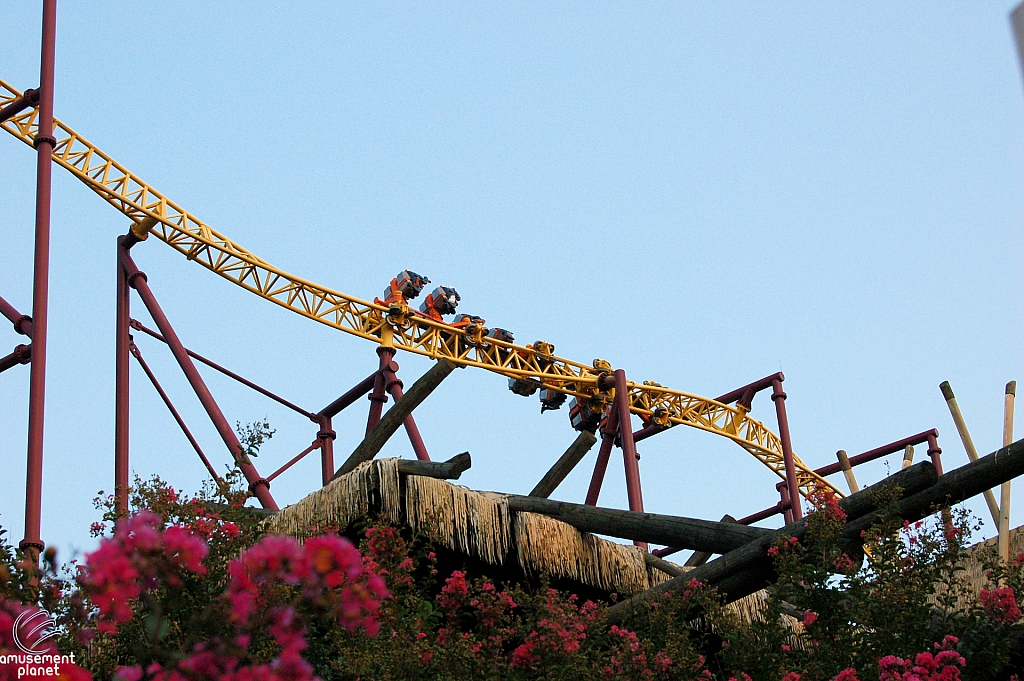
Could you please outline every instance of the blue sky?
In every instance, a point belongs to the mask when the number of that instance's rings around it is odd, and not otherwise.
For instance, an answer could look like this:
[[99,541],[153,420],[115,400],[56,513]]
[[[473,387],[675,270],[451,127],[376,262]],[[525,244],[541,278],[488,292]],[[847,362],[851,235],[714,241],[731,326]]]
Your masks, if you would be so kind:
[[[1003,386],[1024,376],[1020,290],[1024,90],[1008,20],[1011,3],[626,5],[583,3],[328,5],[211,2],[201,3],[63,2],[58,11],[56,115],[188,210],[282,269],[367,299],[406,267],[459,290],[462,310],[512,330],[520,341],[546,340],[575,361],[605,358],[630,376],[711,397],[783,369],[794,448],[813,467],[833,462],[836,449],[856,453],[937,426],[947,469],[967,462],[937,385],[949,379],[983,454],[1000,444]],[[93,495],[112,486],[114,242],[127,221],[63,170],[55,168],[43,538],[69,554],[87,547]],[[135,258],[186,345],[312,410],[319,409],[375,367],[374,346],[266,304],[151,241],[137,248]],[[415,414],[435,460],[469,449],[475,464],[461,481],[472,488],[526,493],[574,437],[565,410],[539,415],[537,401],[513,396],[496,374],[458,371]],[[776,501],[773,474],[732,443],[691,429],[677,428],[640,445],[646,510],[710,518],[751,513]],[[25,312],[30,308],[34,161],[30,148],[0,135],[0,294]],[[132,462],[134,471],[196,490],[205,472],[140,371],[132,367]],[[28,369],[20,366],[0,375],[0,522],[17,541],[22,531]],[[316,430],[301,418],[207,371],[209,385],[232,422],[267,417],[278,432],[257,461],[265,475],[306,446]],[[22,89],[37,85],[39,10],[35,3],[8,3],[1,78]],[[165,347],[141,337],[140,347],[208,453],[222,465],[229,459]],[[316,487],[319,464],[314,454],[273,483],[277,500],[291,503]],[[338,460],[357,445],[366,417],[361,402],[336,420]],[[594,461],[592,452],[554,496],[582,501]],[[620,459],[614,458],[600,503],[626,507]],[[430,365],[419,357],[399,356],[407,384]],[[752,414],[775,429],[773,405],[761,395]],[[1017,483],[1012,523],[1024,523],[1024,483]],[[383,454],[412,456],[400,433]],[[857,471],[863,483],[886,474],[880,463]],[[22,340],[7,328],[0,337],[10,348]]]

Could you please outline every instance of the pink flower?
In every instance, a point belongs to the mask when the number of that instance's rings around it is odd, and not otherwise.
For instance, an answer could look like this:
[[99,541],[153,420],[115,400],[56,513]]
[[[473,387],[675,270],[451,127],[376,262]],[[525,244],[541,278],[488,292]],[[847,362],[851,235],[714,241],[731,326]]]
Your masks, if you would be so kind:
[[511,665],[514,668],[519,668],[532,667],[539,660],[539,656],[533,654],[533,650],[536,644],[534,641],[527,641],[519,646],[513,651]]
[[438,599],[439,604],[447,611],[453,612],[462,606],[468,594],[468,586],[466,581],[464,572],[456,570],[452,572],[451,576],[446,580],[446,585],[442,589]]
[[843,670],[838,674],[834,677],[832,681],[859,681],[855,671],[851,667]]
[[952,636],[946,636],[942,642],[934,644],[934,648],[939,651],[936,655],[926,651],[917,654],[912,662],[892,655],[883,657],[879,662],[879,681],[959,681],[961,668],[965,666],[965,660],[955,649],[958,639]]
[[805,612],[802,622],[804,627],[808,627],[814,623],[818,619],[818,615],[814,612],[809,610]]
[[983,588],[979,594],[979,600],[986,613],[998,624],[1012,625],[1020,619],[1022,614],[1016,600],[1014,590],[1009,587],[1000,587],[990,591]]

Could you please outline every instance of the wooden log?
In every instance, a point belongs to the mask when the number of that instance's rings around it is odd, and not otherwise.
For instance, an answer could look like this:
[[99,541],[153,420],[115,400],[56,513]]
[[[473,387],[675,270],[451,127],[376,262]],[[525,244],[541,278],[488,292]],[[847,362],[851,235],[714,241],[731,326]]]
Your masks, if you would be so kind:
[[[677,577],[611,607],[608,612],[608,624],[618,624],[628,614],[638,611],[651,601],[667,591],[681,590],[691,578],[712,585],[719,585],[729,578],[751,571],[755,576],[738,577],[728,586],[736,592],[736,582],[742,582],[748,589],[752,583],[765,583],[773,577],[774,571],[767,551],[779,538],[789,536],[803,537],[807,529],[806,519],[801,519],[690,571],[684,577]],[[852,519],[868,516],[875,510],[879,491],[893,485],[902,489],[904,494],[921,493],[940,480],[934,466],[929,462],[922,462],[839,501],[840,508]]]
[[549,497],[558,486],[593,446],[597,441],[596,435],[588,431],[582,431],[564,453],[546,473],[531,492],[529,496],[544,498]]
[[455,369],[456,365],[446,359],[441,359],[412,385],[410,389],[393,405],[361,442],[350,456],[335,473],[332,480],[353,470],[362,462],[373,459],[392,435],[402,426],[406,418]]
[[459,479],[460,474],[471,467],[471,457],[469,452],[463,452],[444,462],[436,462],[404,459],[399,461],[398,468],[400,474],[424,476],[440,479]]
[[584,531],[638,541],[643,541],[717,553],[726,553],[772,533],[768,530],[741,525],[673,516],[604,508],[531,497],[513,495],[508,497],[509,510],[548,515]]
[[[698,567],[708,562],[714,554],[706,551],[696,551],[685,561],[684,566],[687,567]],[[736,519],[728,514],[726,514],[722,517],[720,522],[731,523],[736,523]]]
[[655,568],[673,577],[677,577],[682,575],[687,571],[683,568],[650,553],[645,553],[644,558],[647,565]]

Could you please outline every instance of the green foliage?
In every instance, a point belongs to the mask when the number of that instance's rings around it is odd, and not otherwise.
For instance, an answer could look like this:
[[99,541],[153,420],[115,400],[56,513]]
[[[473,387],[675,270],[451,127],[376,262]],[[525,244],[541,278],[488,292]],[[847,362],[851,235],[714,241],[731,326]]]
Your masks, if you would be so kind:
[[256,457],[261,447],[272,438],[277,430],[271,428],[268,420],[265,416],[263,419],[244,424],[236,421],[236,433],[239,439],[241,458],[248,463],[249,457]]

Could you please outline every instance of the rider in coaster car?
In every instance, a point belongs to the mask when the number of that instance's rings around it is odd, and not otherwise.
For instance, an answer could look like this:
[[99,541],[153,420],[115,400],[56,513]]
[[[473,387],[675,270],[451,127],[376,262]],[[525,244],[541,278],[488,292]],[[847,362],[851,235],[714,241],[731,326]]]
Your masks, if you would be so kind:
[[427,317],[438,322],[443,322],[442,315],[451,314],[455,313],[456,309],[461,298],[455,289],[451,287],[439,286],[428,295],[420,307],[420,312]]
[[409,270],[403,270],[393,279],[384,291],[384,299],[375,299],[375,304],[388,305],[400,301],[411,300],[417,297],[425,286],[430,280]]

